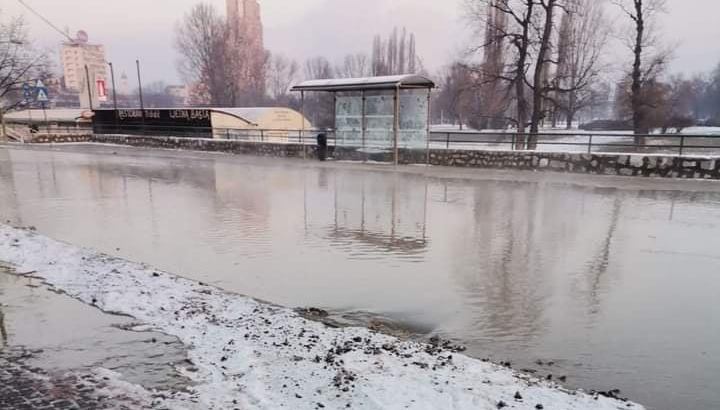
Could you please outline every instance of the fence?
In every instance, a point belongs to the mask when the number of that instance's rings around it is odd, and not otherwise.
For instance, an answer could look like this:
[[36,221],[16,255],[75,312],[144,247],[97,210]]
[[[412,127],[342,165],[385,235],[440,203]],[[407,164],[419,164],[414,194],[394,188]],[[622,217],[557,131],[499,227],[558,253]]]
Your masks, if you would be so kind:
[[164,126],[152,125],[113,125],[111,126],[96,126],[92,129],[95,134],[114,135],[156,136],[167,137],[192,138],[201,138],[255,142],[286,143],[317,144],[317,134],[323,133],[327,135],[329,143],[334,141],[334,130],[319,130],[315,129],[301,130],[273,129],[244,129],[213,127]]
[[529,134],[494,132],[433,131],[430,135],[430,147],[436,149],[505,150],[586,153],[600,152],[609,153],[650,153],[683,155],[720,153],[720,134],[652,134],[640,135],[612,132],[602,133],[562,132],[534,134],[535,140],[529,143]]
[[[497,132],[435,131],[430,132],[428,145],[431,149],[464,150],[521,151],[584,153],[628,153],[686,155],[708,155],[720,153],[720,133],[716,135],[692,134],[658,134],[636,135],[628,133],[610,132],[557,132],[536,134],[532,144],[528,143],[528,134]],[[318,133],[326,133],[329,146],[335,146],[337,141],[334,130],[231,129],[227,128],[121,125],[108,127],[82,127],[64,126],[40,127],[32,130],[32,134],[80,135],[92,131],[97,134],[179,137],[184,138],[208,138],[251,142],[316,144]]]

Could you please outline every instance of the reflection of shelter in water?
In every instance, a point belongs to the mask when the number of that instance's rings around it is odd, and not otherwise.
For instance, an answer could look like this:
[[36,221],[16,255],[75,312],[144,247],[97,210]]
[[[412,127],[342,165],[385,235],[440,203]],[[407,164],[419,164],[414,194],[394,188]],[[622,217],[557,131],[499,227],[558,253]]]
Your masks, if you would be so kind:
[[423,253],[429,244],[426,235],[427,203],[428,184],[401,184],[384,174],[364,174],[362,178],[343,178],[335,181],[333,204],[333,222],[327,234],[334,244],[352,246],[361,245],[388,252],[409,255]]

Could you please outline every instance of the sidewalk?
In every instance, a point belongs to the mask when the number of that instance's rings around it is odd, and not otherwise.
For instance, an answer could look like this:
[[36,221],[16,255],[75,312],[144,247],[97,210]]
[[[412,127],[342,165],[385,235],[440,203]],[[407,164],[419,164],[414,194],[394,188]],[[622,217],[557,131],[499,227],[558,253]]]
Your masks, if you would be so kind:
[[27,364],[28,359],[32,357],[34,353],[21,349],[0,349],[0,410],[23,410],[80,409],[84,410],[105,409],[153,409],[153,403],[145,398],[133,397],[129,394],[119,392],[112,384],[110,377],[91,373],[69,373],[62,375],[50,375],[42,370],[31,366]]

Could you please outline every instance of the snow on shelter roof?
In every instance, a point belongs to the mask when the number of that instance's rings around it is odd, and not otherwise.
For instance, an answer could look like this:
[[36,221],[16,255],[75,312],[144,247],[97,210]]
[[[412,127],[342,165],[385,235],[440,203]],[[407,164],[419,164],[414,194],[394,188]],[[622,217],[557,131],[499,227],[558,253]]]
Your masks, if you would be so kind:
[[434,82],[424,76],[408,74],[400,75],[373,77],[355,78],[335,79],[311,80],[303,82],[293,87],[291,91],[350,91],[373,90],[390,90],[398,88],[404,89],[413,88],[435,88]]

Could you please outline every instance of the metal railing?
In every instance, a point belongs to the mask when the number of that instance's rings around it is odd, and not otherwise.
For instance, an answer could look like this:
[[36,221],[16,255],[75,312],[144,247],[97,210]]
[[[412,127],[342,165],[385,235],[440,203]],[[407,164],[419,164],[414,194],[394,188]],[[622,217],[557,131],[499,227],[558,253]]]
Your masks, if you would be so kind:
[[[636,135],[628,133],[608,132],[547,132],[536,134],[533,142],[528,140],[530,135],[507,132],[489,132],[445,131],[434,130],[430,132],[428,145],[431,149],[521,151],[559,152],[566,153],[631,153],[687,155],[703,155],[720,154],[720,135],[682,134],[658,134]],[[336,145],[336,136],[334,130],[309,129],[305,130],[265,129],[248,129],[143,125],[96,125],[92,128],[86,127],[61,126],[41,127],[33,129],[32,134],[81,135],[90,133],[110,135],[155,136],[215,139],[254,142],[316,144],[318,133],[326,133],[329,147]]]
[[649,153],[685,155],[692,154],[720,154],[720,135],[690,134],[653,134],[637,135],[628,133],[602,132],[559,132],[534,134],[532,141],[529,134],[498,132],[432,131],[429,138],[431,148],[458,149],[470,149],[532,151],[582,153],[604,152],[609,153]]
[[253,142],[286,143],[317,144],[318,133],[325,133],[330,145],[334,145],[335,135],[334,130],[322,130],[316,129],[298,130],[276,129],[245,129],[214,127],[189,127],[146,125],[108,125],[97,126],[93,128],[94,134],[109,135],[150,136],[228,140]]

